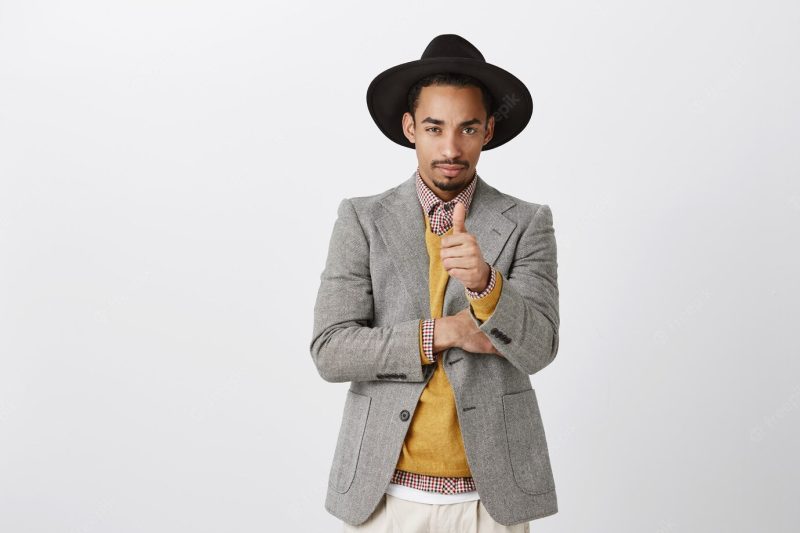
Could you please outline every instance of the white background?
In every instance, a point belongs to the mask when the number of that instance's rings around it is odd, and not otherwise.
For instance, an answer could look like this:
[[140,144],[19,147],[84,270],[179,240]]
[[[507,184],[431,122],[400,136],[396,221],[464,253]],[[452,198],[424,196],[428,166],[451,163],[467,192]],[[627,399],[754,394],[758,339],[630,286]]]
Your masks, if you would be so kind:
[[365,106],[365,90],[374,76],[393,65],[418,58],[431,39],[440,33],[458,33],[530,86],[535,101],[529,128],[508,144],[483,154],[477,169],[497,189],[552,208],[558,248],[561,320],[559,356],[532,379],[542,409],[558,493],[559,513],[531,523],[536,532],[790,532],[797,528],[800,432],[798,323],[800,216],[799,8],[792,2],[425,2],[337,4],[139,0],[124,2],[0,1],[0,530],[4,532],[188,532],[339,531],[342,524],[322,507],[347,384],[327,384],[317,373],[309,353],[314,303],[340,198],[379,193],[405,180],[416,167],[415,152],[391,143],[377,130]]

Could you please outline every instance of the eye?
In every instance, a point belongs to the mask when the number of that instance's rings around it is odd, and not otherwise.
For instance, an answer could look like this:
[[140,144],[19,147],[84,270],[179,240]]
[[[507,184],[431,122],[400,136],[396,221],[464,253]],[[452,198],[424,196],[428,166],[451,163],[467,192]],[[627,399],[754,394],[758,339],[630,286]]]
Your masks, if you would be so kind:
[[472,130],[472,132],[470,134],[477,132],[477,129],[472,127],[468,127],[464,129],[467,130]]
[[427,130],[425,131],[430,131],[435,129],[437,130],[440,128],[436,127],[430,127],[425,129]]

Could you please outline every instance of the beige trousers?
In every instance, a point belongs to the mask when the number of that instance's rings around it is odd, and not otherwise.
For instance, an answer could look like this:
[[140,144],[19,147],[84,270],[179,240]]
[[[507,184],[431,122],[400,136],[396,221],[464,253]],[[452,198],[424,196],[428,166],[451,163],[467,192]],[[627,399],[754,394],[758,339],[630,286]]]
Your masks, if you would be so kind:
[[385,533],[530,533],[529,521],[511,526],[505,526],[498,523],[490,516],[481,500],[477,500],[448,504],[428,504],[409,501],[385,493],[376,509],[363,524],[356,526],[343,522],[344,532]]

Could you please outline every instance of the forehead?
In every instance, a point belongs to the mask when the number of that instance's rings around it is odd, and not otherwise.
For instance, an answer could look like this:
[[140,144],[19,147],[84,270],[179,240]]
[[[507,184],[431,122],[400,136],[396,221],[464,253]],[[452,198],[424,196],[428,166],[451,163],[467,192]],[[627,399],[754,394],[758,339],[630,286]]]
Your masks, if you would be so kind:
[[445,118],[449,117],[458,118],[465,115],[476,116],[482,116],[483,108],[482,94],[480,88],[469,86],[465,87],[434,85],[421,88],[416,113],[429,115],[438,118]]

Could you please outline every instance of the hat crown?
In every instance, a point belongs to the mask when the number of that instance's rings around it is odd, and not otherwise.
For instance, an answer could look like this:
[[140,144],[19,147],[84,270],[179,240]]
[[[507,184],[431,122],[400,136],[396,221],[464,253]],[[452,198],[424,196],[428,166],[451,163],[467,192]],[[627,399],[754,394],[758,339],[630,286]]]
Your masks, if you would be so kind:
[[404,62],[384,70],[374,78],[367,89],[366,99],[369,112],[379,129],[392,141],[407,148],[415,148],[415,144],[406,137],[402,122],[403,115],[409,112],[408,99],[410,89],[420,80],[432,75],[444,73],[462,74],[479,80],[492,96],[496,108],[490,112],[495,118],[494,135],[482,148],[483,152],[500,146],[512,139],[524,129],[532,116],[533,101],[530,91],[520,79],[502,68],[487,62],[479,50],[467,40],[457,34],[440,34],[431,40],[418,60]]
[[472,59],[485,62],[484,56],[481,53],[475,46],[461,36],[454,34],[443,34],[434,38],[428,45],[422,54],[421,59],[440,58],[463,58]]

